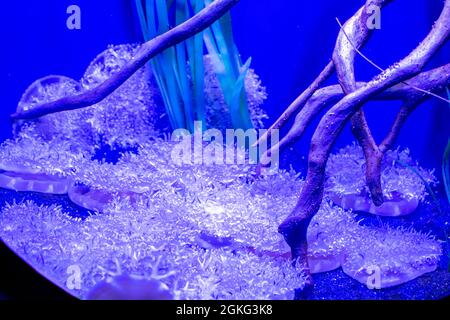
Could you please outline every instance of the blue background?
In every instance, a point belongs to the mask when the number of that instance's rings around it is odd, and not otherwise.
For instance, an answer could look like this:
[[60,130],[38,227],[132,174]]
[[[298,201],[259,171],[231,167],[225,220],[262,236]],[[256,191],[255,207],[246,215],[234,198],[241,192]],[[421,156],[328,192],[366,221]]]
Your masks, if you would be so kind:
[[[0,141],[12,136],[8,115],[14,111],[23,92],[34,80],[50,74],[59,74],[80,79],[89,62],[108,45],[142,41],[140,32],[134,12],[133,0],[25,0],[2,2],[0,10],[0,94]],[[339,29],[335,17],[345,22],[363,4],[363,0],[330,1],[322,0],[310,1],[296,0],[242,0],[232,11],[236,41],[244,59],[253,56],[253,65],[268,90],[269,96],[266,107],[271,118],[268,125],[304,90],[325,65],[329,61]],[[441,10],[443,0],[411,0],[407,1],[395,1],[382,12],[382,29],[376,32],[363,51],[384,68],[408,54],[427,33]],[[399,139],[399,144],[410,148],[413,155],[426,166],[439,167],[449,134],[450,108],[446,103],[433,99],[419,108],[408,121]],[[394,117],[399,104],[395,102],[368,103],[365,108],[373,131],[378,140],[382,138]],[[82,16],[82,30],[70,30],[66,28],[67,7],[73,4],[80,5]],[[375,69],[359,58],[356,67],[358,80],[367,80],[376,73]],[[448,43],[434,59],[430,67],[449,63],[450,51]],[[303,139],[295,146],[300,155],[307,155],[309,140],[314,128],[314,123]],[[346,145],[353,140],[348,127],[338,142],[338,146]],[[329,83],[337,81],[332,78]]]

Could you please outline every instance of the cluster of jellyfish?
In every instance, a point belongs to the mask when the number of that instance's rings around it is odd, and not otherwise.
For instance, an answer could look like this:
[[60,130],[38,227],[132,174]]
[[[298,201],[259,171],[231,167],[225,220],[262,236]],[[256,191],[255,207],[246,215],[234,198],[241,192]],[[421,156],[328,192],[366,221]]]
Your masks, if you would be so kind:
[[[413,161],[406,150],[395,150],[388,153],[383,161],[382,182],[387,201],[380,207],[372,205],[365,181],[363,153],[357,145],[350,145],[331,156],[328,162],[325,197],[321,208],[311,222],[307,234],[307,265],[302,262],[292,263],[289,248],[276,229],[295,205],[302,187],[301,173],[281,170],[276,174],[257,176],[255,165],[177,165],[169,158],[174,145],[165,135],[167,122],[150,68],[144,67],[105,100],[91,107],[48,115],[32,122],[16,123],[13,138],[0,146],[0,188],[22,192],[34,192],[68,197],[75,205],[86,209],[87,214],[78,217],[58,204],[44,205],[31,201],[13,201],[2,205],[0,216],[0,237],[17,254],[54,283],[80,299],[130,298],[138,299],[293,299],[295,290],[305,287],[308,272],[319,273],[341,268],[348,276],[366,285],[375,269],[379,272],[379,289],[404,283],[436,269],[442,254],[441,243],[432,236],[409,229],[367,226],[356,220],[354,210],[382,216],[399,216],[411,214],[427,197],[427,186],[437,183],[432,171],[426,170]],[[136,53],[137,45],[110,46],[93,61],[80,81],[61,76],[48,76],[33,83],[23,95],[18,107],[19,111],[97,86],[121,68]],[[206,55],[205,93],[208,126],[222,129],[230,126],[225,103],[212,65]],[[250,69],[245,84],[250,112],[255,127],[262,127],[266,115],[261,106],[268,95],[255,72]],[[67,287],[67,269],[76,266],[81,272],[81,286]],[[98,158],[97,151],[106,148],[122,150],[114,161]]]

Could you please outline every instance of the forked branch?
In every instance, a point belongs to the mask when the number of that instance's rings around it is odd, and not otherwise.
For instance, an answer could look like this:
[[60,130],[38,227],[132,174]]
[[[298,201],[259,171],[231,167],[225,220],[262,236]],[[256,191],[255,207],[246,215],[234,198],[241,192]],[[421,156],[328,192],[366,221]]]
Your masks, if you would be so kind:
[[407,57],[392,66],[362,87],[344,97],[326,113],[320,122],[312,138],[308,162],[307,176],[297,204],[290,216],[279,226],[279,232],[284,235],[293,252],[294,256],[306,239],[306,231],[309,220],[319,209],[322,201],[325,175],[325,168],[332,147],[347,122],[362,106],[366,102],[387,89],[420,73],[426,64],[443,44],[447,41],[450,33],[450,0],[446,0],[441,14],[428,35]]

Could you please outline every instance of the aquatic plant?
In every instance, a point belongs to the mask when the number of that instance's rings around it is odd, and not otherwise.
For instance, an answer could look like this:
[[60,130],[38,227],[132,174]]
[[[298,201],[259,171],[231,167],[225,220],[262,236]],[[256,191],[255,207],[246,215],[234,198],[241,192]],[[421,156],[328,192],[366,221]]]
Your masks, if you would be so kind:
[[[207,124],[209,128],[213,128],[221,130],[223,133],[226,130],[234,127],[230,113],[229,107],[225,99],[224,93],[220,85],[216,72],[216,68],[209,54],[204,56],[205,74],[205,101],[207,106],[206,113]],[[247,94],[248,107],[250,115],[254,128],[264,128],[264,119],[268,119],[266,112],[261,107],[267,98],[266,88],[262,85],[261,81],[255,71],[250,68],[245,79],[245,90]]]
[[[194,121],[201,121],[205,124],[205,108],[203,92],[204,83],[203,48],[202,32],[190,39],[166,50],[153,58],[150,63],[163,99],[169,119],[173,129],[184,128],[193,131]],[[145,42],[148,41],[168,31],[170,27],[169,11],[172,7],[175,12],[175,24],[181,24],[190,17],[190,10],[197,14],[203,7],[203,1],[172,1],[151,0],[147,1],[136,0],[135,2]],[[187,68],[189,64],[190,77]]]
[[[223,94],[231,116],[232,123],[235,129],[248,129],[253,128],[253,124],[251,120],[248,105],[245,83],[251,62],[251,57],[243,64],[242,64],[240,55],[234,42],[232,30],[231,15],[228,13],[217,22],[212,24],[211,28],[205,30],[205,44],[209,53],[210,60],[214,66]],[[209,5],[214,1],[210,0],[205,0],[205,5]]]
[[[233,38],[230,14],[226,14],[208,28],[174,47],[170,48],[153,58],[150,62],[163,98],[170,121],[174,129],[185,128],[193,132],[194,121],[201,121],[204,125],[209,122],[206,117],[206,108],[211,107],[205,101],[204,95],[210,93],[205,88],[205,71],[214,74],[218,81],[234,128],[248,129],[253,127],[248,104],[248,98],[245,86],[249,71],[251,58],[243,66]],[[196,14],[206,5],[210,5],[212,0],[178,0],[174,1],[158,0],[135,0],[136,6],[143,34],[146,41],[168,31],[172,20],[176,24],[180,24],[191,17],[191,13]],[[204,60],[204,45],[208,51],[208,66]],[[169,13],[174,10],[174,17]],[[225,117],[225,113],[217,116]]]

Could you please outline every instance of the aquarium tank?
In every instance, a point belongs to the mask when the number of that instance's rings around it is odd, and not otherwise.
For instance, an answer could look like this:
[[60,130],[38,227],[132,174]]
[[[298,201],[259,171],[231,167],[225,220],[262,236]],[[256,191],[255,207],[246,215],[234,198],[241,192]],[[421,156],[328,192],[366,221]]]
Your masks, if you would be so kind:
[[76,0],[68,1],[28,0],[2,2],[0,78],[2,97],[0,112],[0,299],[171,300],[440,300],[450,295],[450,43],[450,0],[349,0],[345,1],[251,0]]

